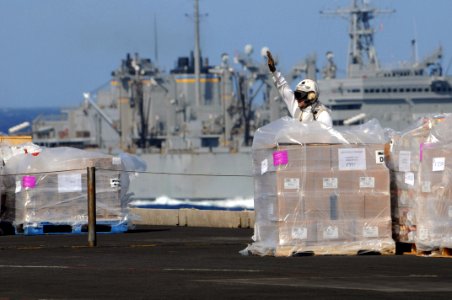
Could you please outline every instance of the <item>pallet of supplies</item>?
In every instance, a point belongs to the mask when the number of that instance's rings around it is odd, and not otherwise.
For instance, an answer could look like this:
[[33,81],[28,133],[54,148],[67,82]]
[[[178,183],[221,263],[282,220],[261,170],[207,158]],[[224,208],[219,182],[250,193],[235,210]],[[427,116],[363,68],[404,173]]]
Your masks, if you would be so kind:
[[384,142],[378,143],[377,134],[371,136],[368,129],[375,125],[374,121],[366,127],[350,128],[341,132],[317,123],[303,124],[288,118],[283,118],[257,130],[253,144],[253,164],[255,188],[255,211],[256,215],[254,243],[248,246],[242,253],[279,256],[336,254],[341,255],[351,255],[367,253],[393,254],[396,246],[392,240],[389,187],[390,181],[389,172],[384,161]]

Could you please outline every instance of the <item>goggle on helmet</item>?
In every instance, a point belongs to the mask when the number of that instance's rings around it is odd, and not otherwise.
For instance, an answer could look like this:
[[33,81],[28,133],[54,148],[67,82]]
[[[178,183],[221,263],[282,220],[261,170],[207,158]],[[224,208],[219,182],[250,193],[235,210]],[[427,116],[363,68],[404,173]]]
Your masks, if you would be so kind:
[[296,100],[299,101],[303,100],[309,102],[313,102],[318,99],[319,93],[318,87],[315,81],[314,81],[310,79],[305,79],[300,82],[297,85],[295,89],[294,94]]

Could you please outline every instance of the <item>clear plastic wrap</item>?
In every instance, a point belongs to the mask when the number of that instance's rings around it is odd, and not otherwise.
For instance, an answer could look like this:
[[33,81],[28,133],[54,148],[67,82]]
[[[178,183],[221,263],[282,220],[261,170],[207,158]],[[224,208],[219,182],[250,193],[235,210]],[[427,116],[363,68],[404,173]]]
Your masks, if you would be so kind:
[[385,131],[377,120],[373,119],[362,125],[353,126],[340,128],[340,129],[328,127],[320,122],[302,123],[295,119],[287,117],[283,117],[258,129],[253,139],[252,149],[265,149],[272,148],[278,145],[285,144],[348,144],[385,143],[387,139]]
[[41,227],[53,225],[66,225],[76,229],[87,223],[87,167],[95,167],[96,209],[96,221],[100,224],[108,225],[122,231],[127,228],[128,218],[128,205],[130,197],[128,191],[130,175],[144,167],[141,161],[137,161],[129,156],[116,157],[98,152],[88,151],[67,147],[58,147],[56,148],[41,148],[39,154],[18,151],[16,155],[9,156],[4,168],[2,178],[10,181],[9,192],[14,191],[15,196],[14,203],[14,224],[19,231],[38,233],[44,233]]
[[16,183],[15,176],[10,174],[6,174],[6,163],[12,158],[16,156],[24,157],[27,155],[35,156],[40,154],[41,148],[38,146],[30,142],[26,142],[21,144],[11,144],[7,139],[0,143],[0,156],[1,162],[0,171],[0,193],[1,197],[0,204],[0,222],[3,224],[8,224],[12,225],[15,219],[16,204],[15,199]]
[[392,197],[393,229],[395,238],[398,242],[415,244],[417,251],[430,251],[442,248],[452,248],[452,137],[449,132],[452,125],[452,114],[443,114],[419,119],[414,125],[400,133],[394,132],[391,138],[391,147],[387,163],[391,171],[392,180],[391,193]]
[[255,230],[252,243],[242,253],[262,255],[288,256],[307,253],[352,255],[364,252],[394,253],[396,244],[392,241],[389,186],[389,171],[384,162],[385,132],[375,120],[363,125],[340,130],[325,127],[316,122],[304,124],[289,118],[282,118],[259,129],[254,136],[253,147],[253,167],[255,187]]

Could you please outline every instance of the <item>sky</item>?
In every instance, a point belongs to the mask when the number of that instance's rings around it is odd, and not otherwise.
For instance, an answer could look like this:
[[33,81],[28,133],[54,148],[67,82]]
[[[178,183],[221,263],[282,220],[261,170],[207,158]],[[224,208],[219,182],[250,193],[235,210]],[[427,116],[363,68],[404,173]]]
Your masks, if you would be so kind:
[[[178,57],[189,55],[194,48],[193,0],[0,0],[0,108],[51,107],[75,107],[82,102],[84,92],[93,91],[111,79],[111,72],[117,68],[128,53],[151,59],[162,69],[168,71],[173,68]],[[210,65],[220,64],[222,53],[228,53],[231,58],[237,53],[243,53],[245,45],[250,44],[254,47],[253,60],[264,61],[259,52],[264,47],[269,47],[279,61],[279,69],[283,72],[289,72],[292,66],[300,62],[308,55],[316,54],[318,69],[324,65],[326,51],[333,51],[339,69],[338,76],[345,76],[348,41],[348,22],[340,17],[320,15],[320,10],[330,10],[351,5],[349,0],[198,0],[201,17],[200,32],[202,55],[209,58]],[[441,44],[444,52],[443,65],[448,74],[452,73],[448,68],[452,61],[452,0],[372,0],[369,4],[381,9],[394,9],[395,13],[377,16],[371,23],[376,29],[375,42],[381,66],[391,66],[413,59],[411,40],[416,38],[418,58],[426,57]]]

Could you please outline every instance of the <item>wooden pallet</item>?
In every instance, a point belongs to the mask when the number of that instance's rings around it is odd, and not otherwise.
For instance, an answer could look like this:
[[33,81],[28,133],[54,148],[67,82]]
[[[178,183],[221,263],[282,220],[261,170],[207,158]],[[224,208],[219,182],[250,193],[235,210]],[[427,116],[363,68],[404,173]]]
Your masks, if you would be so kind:
[[447,257],[452,258],[452,248],[441,248],[429,250],[421,250],[417,249],[416,244],[412,243],[407,243],[397,242],[396,245],[396,254],[399,255],[412,255],[430,257]]
[[384,255],[379,251],[361,249],[363,250],[359,250],[355,253],[356,252],[346,252],[342,253],[340,252],[329,254],[327,254],[323,253],[319,254],[314,251],[309,251],[293,252],[291,256],[293,257],[314,256],[319,256],[324,255],[322,256],[329,255],[348,256],[359,255],[357,256],[377,255]]

